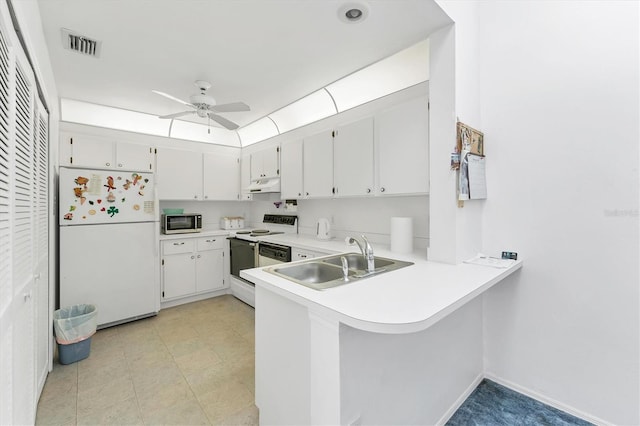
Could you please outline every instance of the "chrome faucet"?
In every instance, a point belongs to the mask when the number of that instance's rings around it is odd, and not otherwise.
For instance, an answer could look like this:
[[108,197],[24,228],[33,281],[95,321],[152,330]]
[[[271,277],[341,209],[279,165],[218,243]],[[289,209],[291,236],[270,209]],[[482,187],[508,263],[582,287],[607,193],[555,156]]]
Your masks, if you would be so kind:
[[352,237],[349,237],[349,244],[357,244],[361,252],[367,263],[367,272],[372,274],[375,270],[374,253],[372,246],[364,235],[361,235],[364,243],[364,249],[358,240]]

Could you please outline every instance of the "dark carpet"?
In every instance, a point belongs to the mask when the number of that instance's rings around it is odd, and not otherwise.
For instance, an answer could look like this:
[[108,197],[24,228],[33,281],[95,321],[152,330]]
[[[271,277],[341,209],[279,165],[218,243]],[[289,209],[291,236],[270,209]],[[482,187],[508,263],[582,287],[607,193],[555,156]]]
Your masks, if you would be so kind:
[[454,414],[446,424],[448,426],[458,426],[479,425],[483,426],[512,425],[533,425],[565,426],[574,425],[587,426],[592,424],[514,391],[489,380],[484,379]]

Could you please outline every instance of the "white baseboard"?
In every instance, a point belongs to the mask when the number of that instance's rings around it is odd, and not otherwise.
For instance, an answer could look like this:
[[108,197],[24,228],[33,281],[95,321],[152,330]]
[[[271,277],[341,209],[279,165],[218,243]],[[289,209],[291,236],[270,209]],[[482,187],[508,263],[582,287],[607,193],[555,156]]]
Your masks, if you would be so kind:
[[480,383],[484,378],[484,374],[479,374],[453,404],[436,423],[437,426],[443,425],[448,421],[464,402]]
[[204,293],[167,301],[161,303],[161,309],[164,309],[188,303],[204,300],[209,298],[221,296],[229,293],[229,288],[222,288],[224,289],[217,290],[210,292]]
[[553,399],[527,388],[512,382],[496,376],[493,373],[485,372],[484,377],[501,385],[517,392],[525,395],[540,402],[570,414],[581,419],[596,425],[607,426],[612,424],[601,419]]

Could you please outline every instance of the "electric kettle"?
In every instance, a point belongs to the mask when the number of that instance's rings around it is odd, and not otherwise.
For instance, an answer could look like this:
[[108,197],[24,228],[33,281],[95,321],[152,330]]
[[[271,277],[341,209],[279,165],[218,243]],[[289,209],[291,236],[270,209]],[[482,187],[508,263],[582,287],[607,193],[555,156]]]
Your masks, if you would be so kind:
[[316,237],[319,239],[323,240],[327,240],[331,238],[330,225],[330,223],[328,219],[324,218],[319,218],[317,222],[316,233]]

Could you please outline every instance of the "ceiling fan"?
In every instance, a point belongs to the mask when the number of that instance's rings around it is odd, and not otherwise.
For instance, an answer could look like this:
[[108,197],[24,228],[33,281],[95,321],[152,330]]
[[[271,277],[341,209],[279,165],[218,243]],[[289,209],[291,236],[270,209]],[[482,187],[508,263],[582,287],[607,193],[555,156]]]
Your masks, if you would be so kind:
[[212,86],[209,82],[198,80],[193,84],[200,89],[200,93],[189,96],[190,103],[163,92],[154,90],[152,92],[192,108],[188,110],[158,117],[164,119],[173,119],[191,114],[195,114],[199,117],[204,118],[208,118],[218,123],[229,130],[234,130],[239,127],[237,124],[215,113],[228,112],[250,111],[249,106],[242,102],[237,102],[218,105],[213,97],[206,94],[206,91]]

